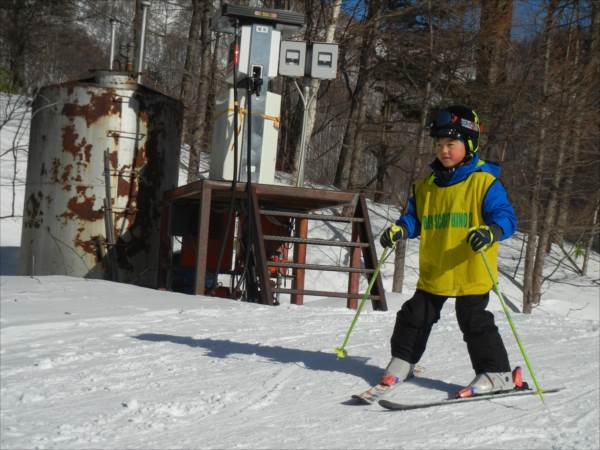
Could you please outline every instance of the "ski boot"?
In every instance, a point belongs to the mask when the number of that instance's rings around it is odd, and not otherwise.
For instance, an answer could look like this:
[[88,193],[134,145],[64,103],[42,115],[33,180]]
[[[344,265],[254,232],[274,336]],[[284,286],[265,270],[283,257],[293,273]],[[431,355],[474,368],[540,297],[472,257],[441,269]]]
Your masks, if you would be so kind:
[[378,384],[374,385],[364,392],[360,394],[352,395],[354,399],[366,404],[371,404],[377,401],[387,394],[398,385],[413,375],[414,365],[398,358],[392,357],[381,378]]
[[474,396],[478,395],[512,391],[513,390],[519,390],[528,388],[527,384],[522,379],[522,371],[520,367],[516,367],[511,374],[510,372],[485,372],[477,375],[468,386],[459,390],[455,395],[456,398],[461,398]]
[[412,377],[413,375],[415,365],[398,358],[392,357],[385,370],[379,383],[380,385],[393,386],[406,380]]

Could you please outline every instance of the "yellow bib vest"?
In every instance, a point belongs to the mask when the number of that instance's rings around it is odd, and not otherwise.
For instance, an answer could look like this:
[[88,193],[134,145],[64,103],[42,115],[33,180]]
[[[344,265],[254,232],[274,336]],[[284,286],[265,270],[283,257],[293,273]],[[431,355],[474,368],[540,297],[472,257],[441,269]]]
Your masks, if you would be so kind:
[[[435,184],[432,176],[415,184],[415,199],[417,216],[421,224],[419,266],[420,275],[417,288],[436,295],[452,297],[487,293],[493,286],[481,256],[474,252],[466,241],[469,228],[484,225],[482,206],[484,198],[490,186],[496,179],[492,174],[484,172],[473,172],[463,181],[451,186],[440,187]],[[495,243],[485,252],[496,280],[497,278],[497,265],[498,243]]]

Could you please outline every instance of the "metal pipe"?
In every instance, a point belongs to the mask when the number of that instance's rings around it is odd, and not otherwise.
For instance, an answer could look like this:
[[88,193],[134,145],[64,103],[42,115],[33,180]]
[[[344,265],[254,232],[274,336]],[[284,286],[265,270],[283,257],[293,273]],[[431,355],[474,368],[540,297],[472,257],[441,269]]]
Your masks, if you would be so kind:
[[144,60],[144,52],[146,27],[147,13],[147,9],[151,4],[149,0],[145,0],[141,2],[142,10],[142,23],[140,40],[139,45],[138,63],[137,74],[137,84],[141,83],[141,76],[143,68]]
[[298,170],[297,174],[296,187],[304,187],[304,167],[305,157],[306,137],[306,133],[308,117],[308,105],[310,94],[310,85],[306,84],[304,87],[304,94],[300,89],[295,79],[294,83],[298,91],[303,104],[303,114],[301,135],[300,152],[298,160]]
[[109,70],[112,71],[113,69],[113,64],[115,56],[115,47],[116,25],[116,20],[113,18],[110,19],[111,31],[110,56],[109,63]]

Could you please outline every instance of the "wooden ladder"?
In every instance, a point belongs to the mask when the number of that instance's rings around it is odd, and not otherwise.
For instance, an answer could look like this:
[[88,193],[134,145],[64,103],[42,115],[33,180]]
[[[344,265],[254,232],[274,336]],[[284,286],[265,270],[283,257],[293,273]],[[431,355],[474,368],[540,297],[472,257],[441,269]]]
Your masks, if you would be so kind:
[[[366,201],[364,194],[356,194],[352,216],[294,211],[261,207],[255,187],[250,192],[252,207],[251,219],[252,223],[254,244],[254,262],[260,290],[261,303],[274,304],[273,294],[278,293],[290,294],[292,303],[302,305],[304,295],[347,298],[347,307],[357,309],[359,299],[365,295],[358,292],[360,273],[370,278],[374,272],[378,262],[369,219]],[[348,292],[338,292],[304,289],[305,270],[315,270],[348,273]],[[306,249],[307,245],[350,248],[350,266],[311,264],[306,263]],[[345,222],[352,224],[351,241],[308,238],[308,221]],[[289,218],[295,221],[295,231],[294,236],[263,235],[261,216]],[[265,241],[275,241],[294,244],[294,262],[269,261],[265,249]],[[269,267],[291,269],[293,274],[292,288],[272,287]],[[387,306],[380,272],[369,295],[374,310],[387,311]],[[365,266],[361,268],[361,254]]]

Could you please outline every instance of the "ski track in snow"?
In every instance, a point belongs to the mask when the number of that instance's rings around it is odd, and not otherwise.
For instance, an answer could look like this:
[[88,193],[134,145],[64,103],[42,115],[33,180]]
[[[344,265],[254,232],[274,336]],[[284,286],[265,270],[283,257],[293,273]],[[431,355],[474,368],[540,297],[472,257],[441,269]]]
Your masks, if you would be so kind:
[[[157,292],[154,299],[145,288],[118,286],[127,297],[117,298],[108,291],[97,299],[104,301],[105,317],[94,310],[87,314],[80,299],[61,297],[62,288],[56,277],[40,277],[41,283],[24,277],[3,277],[2,324],[1,406],[2,448],[503,448],[598,448],[599,342],[598,322],[548,316],[521,316],[514,317],[543,387],[568,386],[566,391],[547,397],[548,413],[537,398],[491,400],[477,404],[440,407],[403,413],[383,411],[378,405],[360,406],[347,404],[350,396],[376,381],[388,358],[388,341],[395,317],[395,308],[387,312],[364,311],[348,348],[350,357],[337,361],[332,351],[341,341],[354,314],[338,304],[272,307]],[[473,377],[452,306],[445,308],[422,361],[425,373],[394,392],[407,401],[443,398]],[[513,364],[522,362],[506,321],[498,319]],[[37,322],[36,315],[23,316],[35,306],[45,321]],[[26,291],[44,290],[47,299],[26,295]],[[106,282],[89,282],[85,286],[103,291]],[[78,314],[64,315],[65,306]],[[21,291],[18,303],[10,300]],[[71,278],[61,277],[67,285]]]

